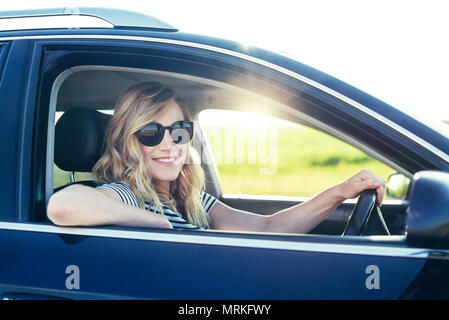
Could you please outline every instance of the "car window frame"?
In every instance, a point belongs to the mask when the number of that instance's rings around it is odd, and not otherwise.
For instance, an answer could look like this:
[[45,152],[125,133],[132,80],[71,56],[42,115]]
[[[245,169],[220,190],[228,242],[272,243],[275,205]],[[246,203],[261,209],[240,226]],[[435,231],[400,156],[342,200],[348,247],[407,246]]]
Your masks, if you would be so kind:
[[[53,160],[49,166],[49,159],[53,159],[52,153],[54,148],[47,143],[47,155],[46,178],[47,176],[46,183],[46,190],[50,190],[48,189],[53,187],[49,185],[53,184],[52,169],[49,170],[48,168],[52,168]],[[53,81],[52,86],[50,101],[56,101],[57,95],[57,89],[55,92],[54,88],[62,83],[62,82]],[[51,109],[53,104],[54,110],[57,103],[51,104],[50,102],[50,110],[46,124],[47,126],[54,123],[54,113]],[[54,141],[54,132],[48,127],[47,137],[48,141]],[[299,113],[309,119],[314,119],[311,117],[302,113],[297,110],[293,112],[297,117]],[[47,42],[44,41],[45,42],[40,44],[43,46],[48,45],[55,45],[51,41]],[[53,193],[46,191],[46,201],[48,201],[49,196]],[[99,44],[96,43],[91,45],[94,46]],[[318,122],[321,124],[321,122],[315,119]],[[58,77],[61,75],[59,73]]]

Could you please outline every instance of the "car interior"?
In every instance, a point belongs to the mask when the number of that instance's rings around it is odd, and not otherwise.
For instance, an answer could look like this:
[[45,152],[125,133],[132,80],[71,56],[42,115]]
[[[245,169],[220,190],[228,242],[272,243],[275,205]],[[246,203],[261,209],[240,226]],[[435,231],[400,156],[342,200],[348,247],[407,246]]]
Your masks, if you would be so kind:
[[[294,111],[288,106],[226,83],[176,73],[154,70],[99,66],[79,66],[69,70],[54,90],[58,90],[55,106],[50,106],[50,110],[63,113],[54,127],[54,162],[60,169],[70,172],[90,172],[102,153],[104,134],[117,98],[129,87],[140,82],[153,81],[167,84],[186,100],[190,113],[196,121],[201,111],[207,109],[218,109],[248,111],[254,111],[257,105],[257,112],[309,126],[346,141],[372,156],[394,167],[393,163],[368,148],[312,117]],[[204,137],[203,131],[196,122],[197,127],[193,145],[201,157],[201,164],[206,176],[206,191],[232,207],[262,214],[269,214],[297,204],[296,200],[265,197],[254,198],[236,197],[223,197],[220,186],[219,175],[210,150]],[[367,235],[403,235],[405,231],[404,221],[407,202],[382,206],[382,214],[375,212],[372,221],[366,229]],[[314,229],[310,234],[341,235],[348,226],[348,220],[354,207],[355,201],[346,201],[323,222]],[[52,185],[47,185],[47,199],[55,192],[67,186],[67,184],[54,189]],[[93,180],[76,181],[72,175],[73,183],[81,183],[91,186],[96,186]],[[47,181],[53,181],[53,171],[51,166],[47,175]],[[50,123],[54,123],[54,113],[50,112]],[[385,234],[385,224],[389,230]]]

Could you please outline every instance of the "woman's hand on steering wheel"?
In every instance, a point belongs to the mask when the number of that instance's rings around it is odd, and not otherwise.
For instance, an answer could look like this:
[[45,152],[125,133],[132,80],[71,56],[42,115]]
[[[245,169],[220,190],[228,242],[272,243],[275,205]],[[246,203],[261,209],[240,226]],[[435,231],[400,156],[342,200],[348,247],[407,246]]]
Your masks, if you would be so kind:
[[376,204],[380,207],[382,203],[385,191],[386,186],[386,182],[380,177],[376,175],[367,169],[364,169],[352,177],[345,181],[340,185],[340,193],[343,199],[351,199],[356,197],[363,191],[367,189],[376,189]]

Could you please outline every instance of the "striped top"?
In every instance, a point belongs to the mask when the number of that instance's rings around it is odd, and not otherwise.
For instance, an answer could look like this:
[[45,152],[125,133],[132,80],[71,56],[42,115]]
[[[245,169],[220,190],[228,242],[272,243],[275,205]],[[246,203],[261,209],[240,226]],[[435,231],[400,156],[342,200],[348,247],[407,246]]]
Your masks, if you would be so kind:
[[[121,201],[125,203],[133,206],[138,208],[142,208],[141,207],[135,194],[127,184],[123,182],[104,184],[97,187],[98,188],[107,188],[114,191],[119,197]],[[181,213],[173,211],[164,204],[162,204],[163,212],[166,217],[172,225],[174,229],[208,229],[208,226],[198,226],[190,224],[187,220],[183,218]],[[208,214],[218,199],[206,192],[201,193],[203,207],[207,214]],[[156,210],[155,206],[146,201],[145,202],[145,210],[147,210],[159,214],[161,214],[160,210]]]

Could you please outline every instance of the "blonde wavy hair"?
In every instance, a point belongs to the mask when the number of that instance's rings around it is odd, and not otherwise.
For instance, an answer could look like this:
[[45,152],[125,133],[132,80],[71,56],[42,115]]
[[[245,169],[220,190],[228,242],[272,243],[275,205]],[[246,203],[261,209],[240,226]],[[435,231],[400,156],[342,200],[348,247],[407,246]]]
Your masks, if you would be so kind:
[[155,82],[145,82],[131,87],[122,94],[117,101],[112,119],[106,131],[105,144],[105,152],[95,165],[92,172],[94,179],[99,183],[126,182],[136,195],[142,208],[145,206],[145,200],[152,204],[163,213],[162,202],[172,210],[183,213],[190,223],[199,226],[209,226],[209,218],[202,205],[201,193],[204,189],[205,176],[203,170],[192,157],[192,141],[188,142],[186,160],[176,180],[170,183],[170,195],[168,199],[161,194],[152,182],[151,172],[147,172],[140,146],[136,133],[160,114],[165,107],[174,101],[180,106],[186,120],[193,120],[181,98],[177,96],[174,90],[163,84]]

